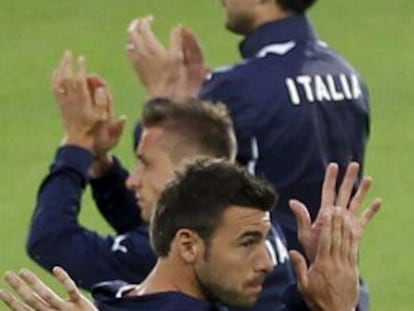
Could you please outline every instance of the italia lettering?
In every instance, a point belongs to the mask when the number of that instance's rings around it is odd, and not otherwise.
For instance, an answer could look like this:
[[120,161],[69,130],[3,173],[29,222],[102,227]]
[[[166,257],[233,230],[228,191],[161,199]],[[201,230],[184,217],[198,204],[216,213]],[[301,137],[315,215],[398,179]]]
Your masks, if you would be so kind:
[[288,77],[285,82],[292,103],[298,105],[305,101],[310,103],[327,101],[328,102],[337,102],[347,100],[358,99],[362,94],[362,90],[357,76],[353,75],[349,76],[344,74],[340,74],[334,77],[333,75],[329,74],[325,75],[302,75],[295,77]]

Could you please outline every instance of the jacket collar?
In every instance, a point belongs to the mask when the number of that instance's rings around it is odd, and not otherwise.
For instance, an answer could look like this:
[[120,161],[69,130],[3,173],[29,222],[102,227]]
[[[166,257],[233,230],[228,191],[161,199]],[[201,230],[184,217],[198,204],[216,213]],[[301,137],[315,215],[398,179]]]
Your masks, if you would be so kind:
[[243,58],[249,58],[253,57],[265,46],[276,43],[284,43],[292,41],[317,40],[318,37],[310,21],[307,16],[294,14],[284,19],[266,23],[260,26],[244,39],[239,45],[240,52]]

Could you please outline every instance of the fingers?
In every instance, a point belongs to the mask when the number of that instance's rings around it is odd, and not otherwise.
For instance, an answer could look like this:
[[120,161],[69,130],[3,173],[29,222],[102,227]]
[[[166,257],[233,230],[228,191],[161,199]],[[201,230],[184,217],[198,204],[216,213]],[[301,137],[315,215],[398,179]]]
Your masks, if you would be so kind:
[[152,30],[152,24],[154,19],[153,16],[148,16],[143,18],[139,28],[142,39],[145,44],[143,47],[146,48],[147,52],[152,53],[165,52],[165,49],[158,39],[154,34]]
[[69,298],[69,300],[76,303],[77,302],[81,300],[82,296],[78,288],[75,283],[70,277],[64,269],[60,267],[54,267],[53,269],[53,273],[56,278],[63,286],[68,294]]
[[61,60],[59,68],[60,75],[62,79],[66,78],[71,77],[73,76],[72,65],[72,61],[73,55],[72,57],[72,52],[68,50],[66,50]]
[[63,300],[47,286],[33,273],[27,269],[22,269],[19,274],[22,280],[28,285],[29,285],[33,292],[37,295],[50,306],[60,306],[63,302]]
[[299,201],[295,200],[290,200],[289,203],[290,207],[296,218],[298,229],[298,236],[300,237],[303,232],[310,229],[311,223],[311,219],[308,211],[305,205]]
[[307,288],[308,284],[308,276],[307,271],[308,269],[305,258],[299,252],[294,250],[290,250],[289,253],[297,278],[299,289]]
[[340,258],[341,254],[346,250],[342,248],[344,237],[344,232],[346,235],[349,228],[344,228],[343,224],[344,220],[344,207],[336,206],[332,217],[331,236],[331,240],[330,251],[331,255],[335,258]]
[[183,46],[181,32],[183,27],[179,26],[172,29],[170,35],[170,51],[172,55],[175,59],[179,61],[183,61],[184,59]]
[[151,27],[153,20],[153,16],[149,16],[142,18],[133,20],[130,24],[128,28],[128,41],[127,48],[128,54],[132,59],[137,60],[138,56],[144,54],[158,54],[165,51],[165,49],[154,34]]
[[129,58],[133,60],[137,51],[141,46],[139,43],[140,39],[137,33],[138,25],[139,27],[140,20],[136,19],[134,19],[129,25],[127,31],[128,36],[127,51]]
[[127,121],[127,119],[125,115],[123,115],[114,121],[109,130],[110,131],[109,134],[113,137],[120,137],[122,134],[125,127],[125,125]]
[[86,72],[87,72],[86,67],[86,61],[85,57],[81,55],[81,56],[78,57],[77,62],[77,68],[75,76],[76,86],[80,93],[85,98],[85,102],[91,104],[93,104],[92,103],[91,99],[90,101],[91,95],[89,92],[87,81]]
[[42,311],[47,310],[47,303],[37,295],[38,294],[24,282],[22,278],[15,274],[14,272],[8,271],[4,277],[5,280],[13,289],[24,302],[38,311]]
[[349,205],[349,210],[355,215],[357,215],[360,210],[360,208],[366,195],[369,191],[371,187],[372,183],[372,181],[371,177],[365,176],[362,179],[357,191],[353,197]]
[[65,95],[65,90],[61,82],[61,79],[60,79],[58,70],[54,70],[52,74],[52,89],[56,98],[56,99],[59,103],[61,99],[61,97]]
[[359,246],[359,240],[354,233],[354,226],[350,215],[346,208],[338,206],[335,206],[332,216],[327,216],[324,226],[323,226],[316,256],[318,260],[328,259],[330,261],[343,262],[344,260],[353,265],[357,263],[357,259]]
[[79,80],[84,80],[86,84],[86,62],[85,57],[81,55],[81,56],[78,57],[77,62],[77,70],[76,75]]
[[194,63],[203,64],[204,62],[204,58],[202,48],[196,36],[188,29],[182,26],[180,34],[181,33],[183,49],[186,63]]
[[57,97],[60,98],[70,92],[75,91],[80,91],[86,96],[88,88],[86,77],[86,61],[83,56],[79,56],[77,60],[75,73],[73,67],[73,56],[71,51],[65,51],[60,63],[59,67],[53,72],[52,79],[52,87]]
[[28,307],[21,302],[13,295],[5,291],[1,290],[0,291],[0,300],[2,300],[9,308],[10,309],[16,311],[32,311],[32,309]]
[[352,266],[356,266],[357,268],[358,262],[358,258],[359,250],[360,240],[357,236],[357,235],[351,233],[348,239],[349,243],[348,261]]
[[93,103],[103,109],[100,113],[99,116],[101,120],[104,119],[113,120],[115,116],[115,112],[114,105],[111,92],[106,81],[100,76],[96,74],[87,74],[87,81],[89,92],[93,98]]
[[94,96],[93,96],[96,109],[95,111],[97,116],[97,120],[103,121],[107,119],[109,114],[109,105],[110,107],[109,99],[107,96],[106,90],[102,87],[98,87],[95,91]]
[[349,213],[346,208],[337,206],[335,209],[332,219],[332,232],[331,254],[332,258],[337,260],[337,262],[346,262],[352,266],[356,266],[358,261],[359,243],[360,240],[355,232],[352,217]]
[[318,258],[322,258],[322,259],[327,257],[330,256],[331,252],[332,240],[332,227],[333,229],[332,221],[333,215],[331,214],[324,214],[319,217],[321,217],[321,221],[323,224],[321,231],[316,253],[315,258],[315,260],[318,260]]
[[106,81],[100,76],[94,73],[92,74],[87,74],[86,78],[90,94],[93,94],[95,89],[99,87],[106,87],[107,85]]
[[341,220],[342,225],[341,242],[336,246],[341,248],[340,253],[334,252],[337,256],[339,253],[338,261],[340,260],[345,262],[352,266],[357,267],[358,263],[359,243],[360,239],[359,239],[358,234],[354,229],[354,225],[353,223],[354,219],[352,215],[348,211],[347,209],[341,207],[342,211]]
[[357,179],[359,170],[359,164],[356,162],[351,162],[348,166],[344,177],[340,187],[339,192],[337,196],[336,203],[337,206],[348,207],[350,198],[352,194],[353,190],[353,187]]
[[345,209],[342,222],[342,231],[341,236],[342,234],[342,240],[340,254],[341,258],[345,258],[346,260],[349,256],[349,254],[351,247],[351,240],[353,235],[353,231],[352,227],[351,218],[348,212]]
[[71,77],[72,75],[72,52],[70,51],[65,51],[60,61],[60,63],[57,69],[53,71],[52,82],[52,88],[54,92],[56,97],[58,100],[65,94],[65,90],[64,81],[67,77]]
[[370,222],[379,211],[381,209],[382,201],[380,198],[376,198],[369,208],[365,210],[361,216],[360,221],[361,221],[361,225],[364,227]]
[[80,114],[82,112],[91,117],[93,121],[103,121],[114,115],[112,104],[112,100],[110,92],[104,79],[97,75],[91,75],[87,73],[86,60],[84,56],[79,56],[76,62],[76,66],[73,62],[72,52],[66,51],[63,56],[58,69],[54,71],[52,79],[52,84],[58,103],[62,106],[83,106],[80,109],[76,108],[73,109],[69,108],[74,113]]
[[330,163],[327,167],[325,173],[324,182],[323,182],[321,198],[321,207],[322,213],[325,209],[329,209],[334,205],[336,196],[336,182],[338,174],[338,165],[335,163]]

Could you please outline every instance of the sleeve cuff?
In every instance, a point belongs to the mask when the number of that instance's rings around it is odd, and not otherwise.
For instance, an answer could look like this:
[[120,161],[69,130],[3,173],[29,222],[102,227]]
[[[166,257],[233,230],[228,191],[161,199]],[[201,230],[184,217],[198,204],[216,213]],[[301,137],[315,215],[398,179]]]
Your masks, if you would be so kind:
[[109,187],[112,188],[114,187],[114,181],[116,181],[121,180],[123,183],[128,174],[124,169],[120,163],[120,161],[114,156],[112,156],[113,160],[113,162],[112,166],[109,171],[105,173],[102,177],[96,178],[90,178],[90,184],[91,184],[93,188],[100,188],[100,189]]
[[90,151],[80,147],[74,146],[63,146],[58,148],[55,156],[55,160],[52,166],[52,171],[54,171],[67,168],[73,170],[82,176],[86,181],[88,178],[88,171],[94,159],[92,154]]

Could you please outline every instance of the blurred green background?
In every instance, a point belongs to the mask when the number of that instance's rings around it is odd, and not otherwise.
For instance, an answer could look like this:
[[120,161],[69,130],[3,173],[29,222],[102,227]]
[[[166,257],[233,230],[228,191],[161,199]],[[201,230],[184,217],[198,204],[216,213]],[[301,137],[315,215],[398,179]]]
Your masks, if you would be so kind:
[[[129,121],[128,128],[116,152],[130,168],[134,163],[130,133],[145,96],[125,56],[126,28],[132,18],[149,14],[155,15],[154,31],[167,43],[169,29],[176,24],[184,24],[193,29],[203,44],[207,60],[212,67],[239,60],[237,45],[239,38],[226,32],[223,27],[224,16],[219,0],[82,0],[60,1],[40,0],[22,1],[0,0],[0,249],[0,274],[9,269],[29,267],[45,276],[44,272],[27,258],[24,247],[27,229],[39,184],[46,172],[62,133],[58,111],[50,90],[50,76],[65,49],[70,49],[87,57],[89,70],[103,75],[110,84],[116,103],[118,113],[128,115]],[[367,158],[367,173],[374,177],[373,194],[383,196],[384,208],[366,234],[361,255],[361,270],[370,287],[372,296],[372,310],[387,310],[412,311],[414,276],[414,253],[410,239],[414,237],[414,226],[410,225],[414,212],[409,206],[413,198],[414,176],[409,160],[414,154],[414,90],[412,83],[414,76],[414,41],[411,33],[414,29],[414,2],[409,0],[332,0],[319,2],[310,14],[322,38],[352,62],[364,76],[370,88],[372,103],[372,129]],[[86,194],[82,214],[82,223],[103,233],[110,233],[109,229],[100,219]]]

